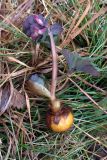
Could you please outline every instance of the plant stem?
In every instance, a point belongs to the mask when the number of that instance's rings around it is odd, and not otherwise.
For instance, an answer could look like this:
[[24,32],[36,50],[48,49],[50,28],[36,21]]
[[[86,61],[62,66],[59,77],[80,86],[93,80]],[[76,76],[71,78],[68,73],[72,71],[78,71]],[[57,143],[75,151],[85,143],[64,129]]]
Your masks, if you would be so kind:
[[57,72],[58,68],[57,63],[57,57],[56,48],[53,36],[50,30],[48,28],[48,33],[50,37],[51,46],[52,56],[52,75],[51,90],[51,99],[53,102],[56,98],[55,94],[57,79]]

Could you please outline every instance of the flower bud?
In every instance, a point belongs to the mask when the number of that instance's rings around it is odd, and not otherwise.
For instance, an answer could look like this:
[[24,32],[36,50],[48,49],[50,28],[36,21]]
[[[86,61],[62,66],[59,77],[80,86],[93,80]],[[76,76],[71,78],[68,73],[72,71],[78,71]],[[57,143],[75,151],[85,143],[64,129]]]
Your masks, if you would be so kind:
[[61,108],[58,112],[54,112],[51,110],[48,111],[46,117],[47,126],[52,130],[56,132],[62,132],[67,131],[71,126],[72,128],[74,117],[73,119],[73,114],[71,112],[70,108],[62,107],[64,108]]
[[40,14],[38,15],[34,14],[36,15],[31,15],[26,18],[23,24],[23,30],[26,35],[30,37],[34,40],[38,40],[42,38],[44,34],[47,30],[47,20]]

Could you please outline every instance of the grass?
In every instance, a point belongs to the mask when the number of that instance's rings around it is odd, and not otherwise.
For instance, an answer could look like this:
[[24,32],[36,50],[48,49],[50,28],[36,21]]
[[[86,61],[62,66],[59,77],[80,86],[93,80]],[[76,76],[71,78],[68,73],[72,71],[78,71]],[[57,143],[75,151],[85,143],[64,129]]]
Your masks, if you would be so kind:
[[[81,73],[76,73],[72,74],[71,78],[62,89],[56,92],[57,97],[64,102],[65,106],[69,106],[73,109],[74,117],[74,125],[70,130],[64,133],[54,133],[47,128],[45,121],[45,117],[48,105],[48,101],[46,99],[37,96],[33,97],[29,94],[30,106],[31,106],[30,110],[31,122],[30,121],[27,107],[21,110],[11,109],[0,117],[0,159],[7,160],[56,160],[94,160],[99,159],[106,160],[107,150],[107,114],[97,107],[94,102],[99,103],[106,95],[107,84],[106,83],[107,79],[106,72],[106,53],[107,17],[106,13],[96,18],[98,19],[85,28],[79,35],[74,38],[72,42],[68,43],[66,47],[72,51],[76,51],[80,54],[84,53],[94,61],[101,73],[100,78],[95,78],[90,75]],[[46,64],[32,70],[16,62],[11,62],[7,61],[6,56],[11,55],[29,66],[32,66],[32,54],[34,47],[32,50],[32,41],[22,33],[22,23],[19,25],[13,23],[9,25],[7,21],[3,22],[1,21],[0,28],[6,29],[11,34],[7,37],[2,37],[2,41],[0,51],[0,63],[3,69],[0,69],[0,74],[4,74],[6,69],[5,64],[7,63],[11,76],[10,74],[14,87],[19,90],[23,90],[23,86],[26,78],[32,73],[37,71],[41,72],[44,70],[52,67],[51,63],[52,63],[49,51],[46,47],[41,46],[37,65],[44,61]],[[75,23],[77,22],[87,6],[88,2],[84,1],[82,4],[77,0],[70,0],[59,2],[59,4],[53,3],[50,1],[43,0],[41,1],[37,1],[33,8],[30,12],[36,13],[41,11],[45,15],[51,14],[51,22],[55,21],[59,21],[63,24],[64,30],[59,47],[60,47],[66,36],[67,32],[71,25],[77,11],[79,11],[79,15]],[[90,10],[78,27],[81,27],[89,21],[105,4],[100,1],[94,0],[91,4]],[[59,62],[58,85],[57,90],[65,83],[67,70],[66,71],[64,58],[59,54]],[[44,74],[48,83],[51,81],[51,72],[49,72]],[[7,77],[0,77],[0,86],[3,86],[4,81],[8,81]],[[6,17],[13,12],[10,8],[9,11],[2,16]],[[23,71],[24,68],[27,68],[27,71]],[[45,60],[50,57],[48,61]],[[23,73],[19,74],[21,70]],[[81,77],[81,80],[77,79]],[[35,7],[35,5],[40,7]]]

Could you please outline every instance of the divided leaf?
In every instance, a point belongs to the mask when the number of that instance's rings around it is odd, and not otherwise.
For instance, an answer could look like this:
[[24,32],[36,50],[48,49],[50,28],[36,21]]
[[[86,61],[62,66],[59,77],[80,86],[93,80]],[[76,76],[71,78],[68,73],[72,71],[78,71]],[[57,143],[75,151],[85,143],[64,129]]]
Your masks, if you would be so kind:
[[63,54],[67,62],[69,70],[70,73],[74,72],[74,71],[87,73],[91,74],[91,75],[96,77],[100,76],[100,72],[98,71],[97,70],[94,65],[89,59],[89,58],[82,57],[78,54],[73,52],[68,51],[70,50],[64,49],[63,49],[61,53]]
[[19,109],[24,107],[26,103],[25,98],[22,94],[17,91],[16,89],[12,88],[11,87],[9,83],[7,83],[4,87],[0,88],[0,116],[10,107],[12,106],[17,108]]
[[51,98],[51,95],[49,90],[45,87],[45,83],[42,77],[41,78],[38,74],[35,74],[31,75],[31,76],[27,82],[27,86],[30,91],[32,91],[32,93],[43,96],[50,98]]

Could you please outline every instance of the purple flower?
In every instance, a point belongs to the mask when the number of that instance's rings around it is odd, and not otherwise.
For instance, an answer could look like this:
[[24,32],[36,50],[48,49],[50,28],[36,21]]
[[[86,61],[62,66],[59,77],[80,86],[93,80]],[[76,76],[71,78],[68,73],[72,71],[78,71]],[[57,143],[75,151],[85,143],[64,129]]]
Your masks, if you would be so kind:
[[29,15],[25,20],[23,24],[23,30],[26,35],[30,37],[34,40],[37,40],[42,38],[44,34],[47,30],[47,26],[48,24],[46,19],[40,14],[37,15],[37,14],[33,15]]

